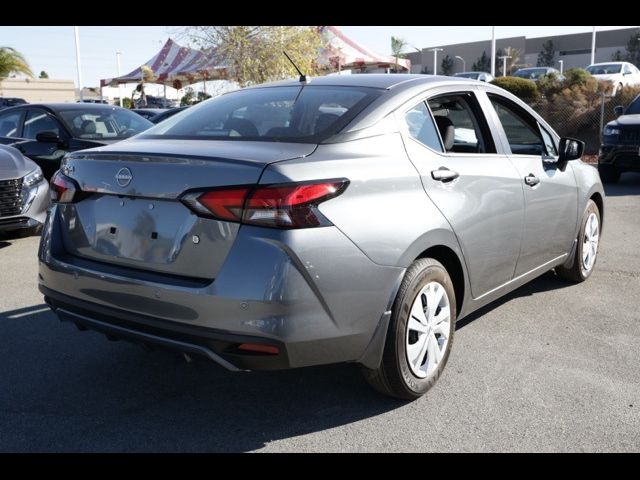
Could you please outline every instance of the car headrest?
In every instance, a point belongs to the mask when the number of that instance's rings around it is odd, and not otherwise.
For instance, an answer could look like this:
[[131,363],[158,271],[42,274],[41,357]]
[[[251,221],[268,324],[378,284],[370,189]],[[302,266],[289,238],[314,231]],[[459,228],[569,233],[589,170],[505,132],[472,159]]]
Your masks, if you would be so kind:
[[94,122],[90,120],[84,120],[81,125],[82,133],[85,134],[95,134],[97,130],[95,122]]
[[225,122],[224,129],[227,130],[234,130],[242,136],[258,137],[259,133],[255,125],[250,121],[246,119],[235,118],[231,118]]
[[315,133],[321,132],[325,130],[335,123],[338,118],[341,116],[336,114],[330,113],[324,113],[319,115],[316,121],[315,128]]
[[453,122],[447,117],[441,116],[434,116],[435,120],[443,142],[444,144],[445,151],[450,151],[454,145],[455,135],[455,130]]

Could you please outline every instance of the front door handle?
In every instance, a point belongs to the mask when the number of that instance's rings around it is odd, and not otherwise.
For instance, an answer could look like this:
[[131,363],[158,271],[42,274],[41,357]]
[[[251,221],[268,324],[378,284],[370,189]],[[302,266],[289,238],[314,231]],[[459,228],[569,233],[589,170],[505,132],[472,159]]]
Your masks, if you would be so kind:
[[450,170],[445,167],[441,167],[437,170],[433,170],[431,173],[433,179],[439,181],[444,182],[448,182],[453,180],[459,177],[459,175],[457,172]]
[[525,183],[529,186],[533,187],[539,184],[540,183],[540,179],[534,175],[532,174],[528,174],[524,179]]

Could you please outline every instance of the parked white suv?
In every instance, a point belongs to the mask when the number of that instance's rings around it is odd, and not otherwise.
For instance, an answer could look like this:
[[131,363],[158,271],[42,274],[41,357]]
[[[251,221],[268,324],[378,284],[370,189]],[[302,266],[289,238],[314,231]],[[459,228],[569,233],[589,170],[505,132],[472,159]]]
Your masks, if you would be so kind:
[[608,62],[606,63],[597,63],[589,66],[585,69],[597,79],[609,82],[613,85],[612,95],[616,95],[623,86],[633,86],[640,85],[640,72],[636,66],[628,62]]

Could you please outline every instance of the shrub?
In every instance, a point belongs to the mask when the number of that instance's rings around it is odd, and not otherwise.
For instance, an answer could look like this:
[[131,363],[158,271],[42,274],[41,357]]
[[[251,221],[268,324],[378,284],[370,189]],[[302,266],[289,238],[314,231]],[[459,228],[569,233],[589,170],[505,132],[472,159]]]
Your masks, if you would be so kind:
[[531,101],[537,98],[539,94],[537,86],[535,82],[531,80],[515,77],[499,77],[493,80],[491,83],[506,90],[525,101]]
[[564,72],[566,86],[571,87],[578,85],[582,86],[586,85],[589,79],[593,78],[591,74],[587,71],[583,69],[579,68],[570,68]]

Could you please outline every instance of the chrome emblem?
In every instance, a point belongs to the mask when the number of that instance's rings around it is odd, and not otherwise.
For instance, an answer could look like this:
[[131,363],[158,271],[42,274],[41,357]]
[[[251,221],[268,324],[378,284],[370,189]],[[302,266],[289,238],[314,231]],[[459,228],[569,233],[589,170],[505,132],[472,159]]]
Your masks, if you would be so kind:
[[128,168],[124,167],[126,168],[122,168],[116,173],[115,178],[119,186],[124,187],[128,186],[130,183],[132,179],[132,174],[131,172]]

